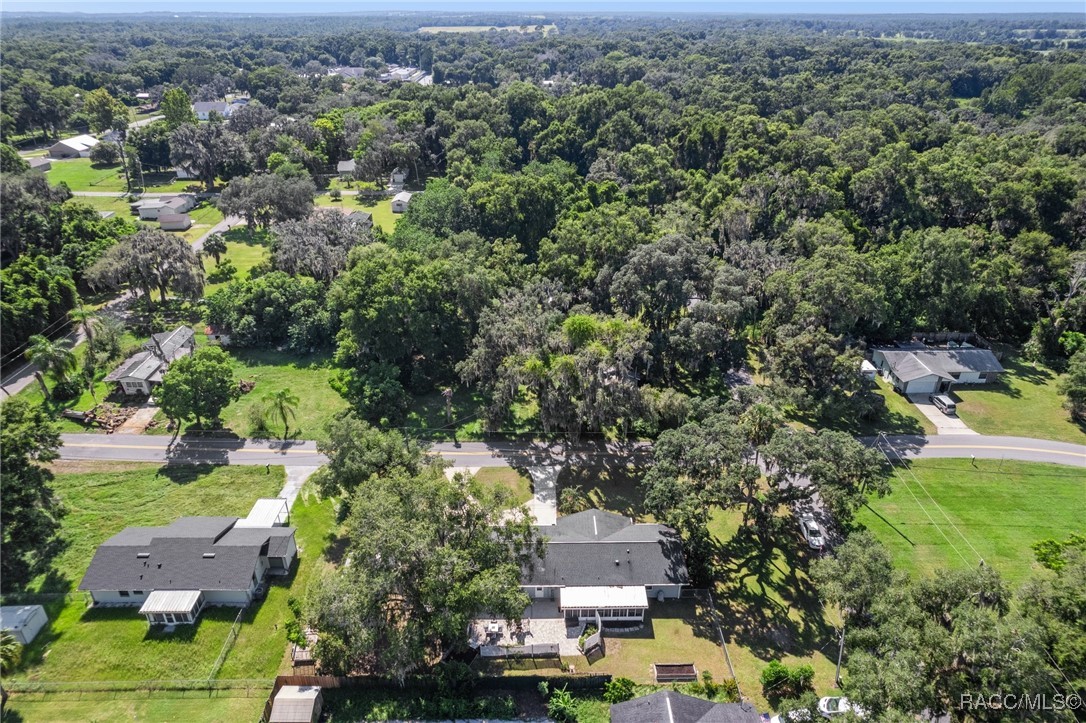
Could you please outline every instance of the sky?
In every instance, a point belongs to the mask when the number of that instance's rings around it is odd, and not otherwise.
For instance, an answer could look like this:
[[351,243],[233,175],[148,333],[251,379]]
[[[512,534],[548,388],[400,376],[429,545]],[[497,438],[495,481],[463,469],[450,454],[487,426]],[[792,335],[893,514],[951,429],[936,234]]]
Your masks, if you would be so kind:
[[6,12],[63,12],[108,13],[170,12],[193,13],[209,12],[258,14],[263,13],[313,14],[376,11],[441,11],[575,12],[753,13],[801,14],[806,13],[838,13],[861,14],[884,13],[969,13],[1058,12],[1082,14],[1086,24],[1086,0],[708,0],[669,0],[665,2],[641,0],[306,0],[302,3],[297,0],[0,0],[0,8]]

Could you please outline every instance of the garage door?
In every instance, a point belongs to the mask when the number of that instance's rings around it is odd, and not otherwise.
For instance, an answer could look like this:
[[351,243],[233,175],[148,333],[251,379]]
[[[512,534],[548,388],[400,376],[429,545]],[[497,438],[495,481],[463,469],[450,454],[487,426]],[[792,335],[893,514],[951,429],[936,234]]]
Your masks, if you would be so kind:
[[938,377],[932,376],[927,376],[908,382],[906,388],[906,394],[923,394],[932,393],[936,391],[938,384]]

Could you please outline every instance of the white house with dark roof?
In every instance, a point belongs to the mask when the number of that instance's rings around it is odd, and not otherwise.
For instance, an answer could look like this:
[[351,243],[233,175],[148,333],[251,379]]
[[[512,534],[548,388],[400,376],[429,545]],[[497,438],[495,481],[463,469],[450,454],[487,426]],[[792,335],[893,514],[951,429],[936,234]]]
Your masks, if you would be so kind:
[[872,363],[883,377],[899,391],[905,394],[926,394],[946,392],[955,384],[985,384],[996,380],[1004,370],[995,354],[991,350],[970,346],[944,347],[932,347],[916,342],[909,342],[890,347],[875,347],[872,353]]
[[171,362],[181,356],[192,353],[195,347],[195,336],[191,327],[181,326],[174,330],[152,335],[151,340],[143,345],[143,350],[129,357],[105,377],[104,381],[117,383],[126,395],[151,394],[154,386],[161,383],[163,375]]
[[131,211],[138,214],[141,220],[156,220],[165,215],[178,215],[186,213],[197,205],[197,200],[194,194],[178,194],[174,195],[145,198],[130,204]]
[[559,518],[556,524],[536,527],[538,534],[548,539],[544,555],[522,574],[521,587],[530,598],[555,600],[566,621],[595,619],[597,612],[603,621],[639,621],[644,619],[650,597],[659,600],[678,598],[689,579],[679,535],[672,528],[657,524],[634,523],[630,518],[600,510],[590,510]]
[[205,605],[246,606],[257,596],[268,574],[287,574],[297,553],[294,528],[273,523],[266,526],[246,526],[245,521],[268,521],[272,505],[261,499],[249,518],[223,517],[183,517],[164,527],[130,527],[113,536],[99,546],[78,589],[89,593],[94,605],[138,607],[150,624],[194,623]]
[[229,118],[235,108],[235,106],[224,101],[200,101],[192,104],[192,110],[199,121],[205,121],[209,120],[211,113],[216,113],[224,118]]

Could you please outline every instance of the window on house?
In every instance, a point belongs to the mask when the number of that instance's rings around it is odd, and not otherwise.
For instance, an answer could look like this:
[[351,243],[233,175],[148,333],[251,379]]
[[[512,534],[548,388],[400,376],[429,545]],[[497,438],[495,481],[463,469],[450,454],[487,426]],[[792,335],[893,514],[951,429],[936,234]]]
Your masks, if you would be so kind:
[[120,591],[119,592],[119,596],[122,597],[129,597],[130,593],[126,590],[122,590]]
[[143,595],[143,591],[141,590],[136,590],[131,593],[134,595]]

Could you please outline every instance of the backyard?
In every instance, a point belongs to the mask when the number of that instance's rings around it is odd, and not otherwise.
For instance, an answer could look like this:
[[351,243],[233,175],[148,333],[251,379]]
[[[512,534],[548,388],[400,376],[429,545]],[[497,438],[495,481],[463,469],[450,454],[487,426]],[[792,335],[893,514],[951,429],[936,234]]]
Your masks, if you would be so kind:
[[[125,178],[120,165],[104,166],[93,164],[90,158],[53,160],[51,168],[46,175],[51,185],[58,185],[64,181],[72,191],[103,192],[122,192],[126,191]],[[195,182],[191,180],[177,180],[175,173],[143,173],[146,192],[164,193],[185,191]]]
[[907,468],[898,468],[892,481],[893,492],[885,498],[875,498],[857,514],[857,521],[876,535],[891,552],[896,566],[914,576],[931,574],[939,568],[959,568],[978,565],[978,555],[999,571],[1012,586],[1021,582],[1037,567],[1030,545],[1045,538],[1064,539],[1072,532],[1083,533],[1082,512],[1086,491],[1086,479],[1081,470],[1066,466],[983,459],[914,460]]
[[[264,235],[257,235],[251,238],[245,230],[238,228],[225,233],[227,252],[221,259],[221,262],[229,261],[234,267],[236,271],[230,279],[206,284],[204,288],[204,296],[206,297],[223,288],[232,280],[247,280],[250,271],[253,267],[268,259],[269,254]],[[210,274],[217,266],[213,259],[205,259],[204,264],[206,271]],[[207,233],[207,228],[200,235]]]
[[315,202],[318,207],[328,207],[343,209],[347,212],[359,210],[371,213],[375,227],[380,227],[385,233],[389,234],[393,232],[401,214],[393,214],[391,207],[391,198],[372,199],[354,195],[343,195],[341,200],[336,201],[325,192],[316,197]]
[[1029,363],[1014,357],[1005,357],[1000,361],[1007,371],[997,383],[954,389],[953,396],[958,399],[958,416],[975,431],[981,434],[1042,438],[1086,445],[1086,429],[1071,420],[1067,412],[1062,406],[1064,400],[1057,388],[1059,375],[1042,365]]
[[76,720],[85,723],[111,723],[123,721],[184,721],[188,723],[220,723],[224,721],[254,721],[259,719],[270,689],[256,688],[249,690],[223,690],[209,696],[207,691],[177,691],[51,694],[13,694],[6,706],[3,720],[8,723],[69,723]]

